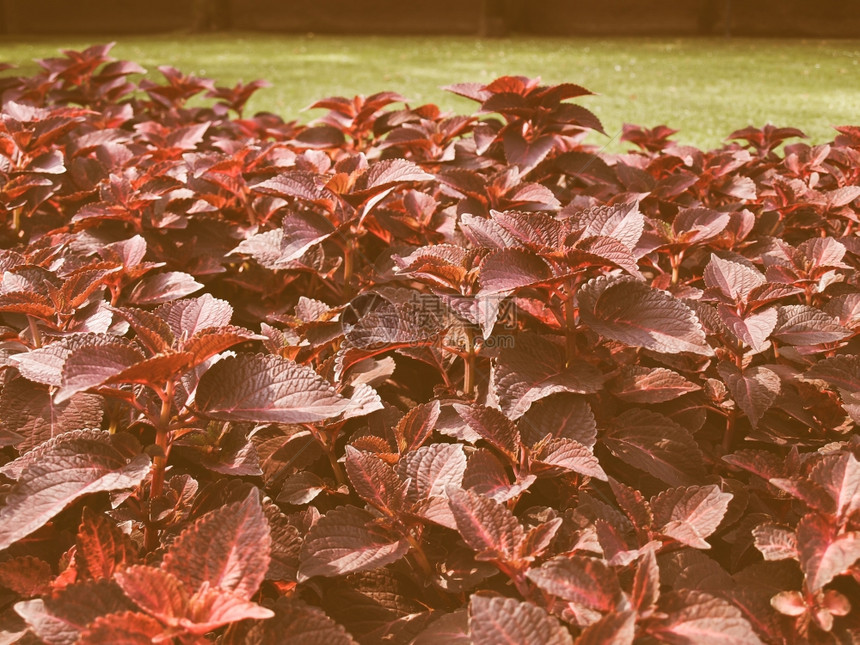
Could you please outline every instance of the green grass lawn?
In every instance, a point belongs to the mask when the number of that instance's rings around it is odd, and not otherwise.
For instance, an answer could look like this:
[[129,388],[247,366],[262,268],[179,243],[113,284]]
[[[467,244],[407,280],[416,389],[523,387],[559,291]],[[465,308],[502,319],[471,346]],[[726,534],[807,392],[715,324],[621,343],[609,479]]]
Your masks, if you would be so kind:
[[[677,140],[702,147],[715,147],[736,128],[767,123],[802,128],[816,144],[833,139],[832,125],[860,124],[860,40],[781,40],[662,38],[516,38],[487,40],[465,37],[344,37],[239,33],[210,35],[177,34],[120,38],[112,54],[141,63],[157,76],[156,65],[171,64],[186,72],[211,76],[222,84],[264,78],[273,84],[254,97],[248,109],[273,111],[288,119],[311,120],[316,113],[300,111],[316,99],[332,95],[368,94],[383,90],[398,91],[415,104],[431,101],[451,111],[470,112],[474,104],[438,89],[445,84],[469,81],[483,82],[507,74],[540,76],[545,83],[576,82],[599,94],[581,101],[601,118],[610,137],[594,137],[595,142],[609,143],[609,150],[621,150],[614,138],[625,121],[651,127],[663,123],[680,130]],[[55,55],[59,48],[81,48],[110,38],[84,37],[11,39],[0,39],[0,59],[34,69],[30,59]]]

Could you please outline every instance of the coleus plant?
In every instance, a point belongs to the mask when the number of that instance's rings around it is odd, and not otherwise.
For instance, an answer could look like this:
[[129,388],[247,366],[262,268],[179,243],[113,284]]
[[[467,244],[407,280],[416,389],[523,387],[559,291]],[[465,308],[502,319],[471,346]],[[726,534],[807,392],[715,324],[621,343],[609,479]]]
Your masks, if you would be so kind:
[[625,126],[622,137],[638,149],[611,155],[583,142],[587,130],[603,131],[596,116],[570,100],[589,94],[583,87],[512,76],[450,89],[481,104],[476,114],[452,115],[389,92],[319,100],[324,116],[309,125],[244,110],[260,80],[228,87],[163,66],[161,83],[101,45],[38,62],[41,72],[0,78],[0,269],[0,633],[5,643],[428,643],[445,637],[463,643],[845,643],[860,635],[860,441],[855,430],[860,417],[860,241],[860,137],[856,126],[842,126],[829,144],[785,143],[804,134],[791,127],[743,128],[721,149],[706,151],[675,143],[670,127]]

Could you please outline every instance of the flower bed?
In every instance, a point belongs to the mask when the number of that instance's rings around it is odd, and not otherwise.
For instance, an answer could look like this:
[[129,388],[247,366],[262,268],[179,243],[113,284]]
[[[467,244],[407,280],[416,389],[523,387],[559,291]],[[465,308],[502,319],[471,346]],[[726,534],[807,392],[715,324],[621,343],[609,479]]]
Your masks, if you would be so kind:
[[165,66],[163,83],[130,79],[143,70],[98,46],[41,62],[41,74],[1,79],[0,147],[2,370],[0,408],[0,629],[46,643],[180,642],[261,643],[425,643],[439,638],[478,643],[842,643],[858,631],[860,470],[858,462],[860,267],[860,128],[845,125],[829,145],[784,142],[804,136],[795,128],[744,128],[722,150],[704,151],[673,142],[669,128],[624,127],[629,154],[606,154],[582,142],[586,132],[603,129],[594,115],[571,100],[590,92],[572,83],[549,87],[515,76],[449,88],[477,103],[473,115],[445,115],[432,105],[409,106],[395,93],[318,101],[323,117],[308,126],[270,114],[243,115],[243,105],[261,83],[225,88]]

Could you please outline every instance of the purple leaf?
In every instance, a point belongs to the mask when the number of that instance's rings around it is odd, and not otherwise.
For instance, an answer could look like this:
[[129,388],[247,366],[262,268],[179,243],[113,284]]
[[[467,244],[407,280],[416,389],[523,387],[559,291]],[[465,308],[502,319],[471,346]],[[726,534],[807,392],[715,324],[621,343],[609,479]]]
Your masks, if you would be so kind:
[[392,468],[375,455],[358,450],[351,445],[347,445],[345,466],[347,474],[355,492],[364,500],[384,513],[392,515],[403,506],[406,497],[407,483],[399,478]]
[[221,327],[229,325],[234,310],[228,302],[215,298],[208,294],[195,298],[178,300],[163,304],[156,309],[155,313],[167,323],[175,338],[185,339],[193,336],[204,329]]
[[780,394],[781,388],[781,380],[778,374],[769,368],[762,366],[749,367],[742,371],[731,363],[723,362],[717,366],[718,371],[730,394],[740,408],[748,418],[753,428],[757,427],[758,423]]
[[698,591],[684,591],[675,592],[667,604],[665,617],[660,625],[649,630],[664,642],[687,645],[762,645],[762,642],[740,610],[726,600]]
[[755,288],[765,284],[765,278],[760,272],[746,265],[724,259],[712,254],[710,261],[703,271],[704,282],[707,287],[717,289],[733,302],[745,302],[751,291]]
[[587,477],[592,477],[607,482],[607,475],[601,467],[597,458],[590,449],[574,440],[565,438],[556,438],[545,442],[541,442],[532,447],[532,460],[531,472],[538,474],[544,474],[557,475],[566,472],[574,472]]
[[500,411],[494,408],[476,405],[467,405],[455,403],[453,407],[470,428],[484,439],[511,459],[517,458],[520,442],[520,435],[515,424]]
[[498,645],[503,642],[520,645],[573,645],[573,639],[565,627],[554,617],[538,606],[512,598],[473,595],[469,604],[469,626],[471,643],[475,645]]
[[533,403],[556,393],[564,392],[586,394],[597,392],[604,378],[596,368],[583,361],[576,361],[568,366],[564,366],[563,351],[549,339],[529,334],[518,334],[515,347],[504,348],[497,354],[494,387],[502,410],[508,418],[515,420],[521,417]]
[[844,328],[833,318],[822,311],[806,305],[786,305],[778,308],[778,319],[776,327],[772,333],[772,337],[786,344],[798,346],[808,346],[839,341],[851,335],[850,331]]
[[51,645],[72,645],[77,642],[82,632],[98,617],[131,610],[133,606],[122,594],[116,584],[111,581],[99,581],[74,584],[55,594],[44,598],[18,602],[13,609],[24,619],[38,637]]
[[722,491],[715,485],[700,487],[698,486],[670,489],[651,499],[650,503],[654,513],[654,521],[660,532],[688,546],[701,549],[710,549],[710,544],[704,540],[715,531],[723,520],[733,495]]
[[441,410],[439,402],[435,400],[429,403],[419,405],[411,409],[407,414],[402,417],[394,429],[394,433],[399,453],[404,454],[417,449],[429,438],[439,418]]
[[607,611],[614,608],[620,594],[620,587],[616,575],[604,560],[574,555],[570,557],[561,557],[548,560],[539,567],[530,569],[526,574],[528,578],[543,590],[564,600],[577,603],[601,611]]
[[611,427],[602,439],[603,443],[620,459],[629,464],[648,473],[672,486],[684,485],[694,480],[704,472],[703,457],[698,445],[688,430],[661,414],[641,409],[632,409],[615,418]]
[[216,362],[200,379],[195,398],[197,406],[211,418],[227,420],[285,423],[312,423],[338,416],[349,408],[350,401],[339,395],[331,385],[310,368],[275,355],[241,354]]
[[596,422],[591,408],[584,395],[564,393],[558,393],[542,399],[532,404],[524,415],[518,420],[518,427],[524,444],[531,446],[545,437],[571,439],[589,448],[593,448],[596,441]]
[[436,497],[445,497],[448,486],[461,487],[467,464],[466,456],[461,444],[434,443],[420,448],[403,456],[397,466],[397,471],[404,480],[409,479],[409,500],[414,501]]
[[186,273],[174,271],[147,276],[138,283],[129,296],[128,301],[132,304],[142,306],[154,305],[172,301],[185,297],[203,288],[202,284],[198,283],[192,276]]
[[821,589],[837,576],[847,573],[849,568],[860,558],[860,531],[846,531],[840,533],[833,521],[816,513],[809,513],[802,517],[797,526],[797,541],[800,564],[806,578],[806,583],[811,593]]
[[481,262],[479,278],[480,286],[480,296],[510,293],[521,287],[542,283],[553,277],[552,270],[544,259],[530,251],[518,249],[501,249],[490,254]]
[[665,353],[688,352],[708,356],[714,352],[707,343],[700,323],[694,312],[683,303],[666,292],[653,289],[642,283],[626,279],[600,277],[591,280],[580,289],[577,296],[582,320],[595,331],[609,339]]
[[498,559],[503,561],[513,559],[524,537],[524,531],[518,520],[507,507],[473,491],[458,489],[452,486],[447,489],[448,501],[456,522],[457,528],[467,545],[477,553],[477,559]]
[[206,584],[232,593],[241,599],[250,599],[262,583],[269,565],[271,541],[268,525],[261,506],[258,492],[254,488],[243,501],[229,504],[205,514],[178,536],[171,544],[161,563],[161,568],[174,576],[185,585],[188,590],[195,591]]
[[[119,490],[139,485],[149,472],[150,462],[148,455],[130,453],[119,437],[99,430],[80,430],[63,434],[35,448],[25,456],[3,466],[2,471],[17,480],[8,493],[0,512],[0,551],[41,527],[67,506],[84,495],[96,492]],[[17,476],[13,476],[16,461],[22,461],[23,468]]]
[[634,365],[623,367],[620,375],[608,385],[608,389],[616,396],[626,402],[635,403],[660,403],[672,400],[701,388],[673,370],[659,367],[651,368]]
[[752,532],[755,546],[762,554],[765,560],[771,561],[789,559],[798,559],[799,555],[796,535],[793,529],[768,522],[755,527]]
[[388,533],[383,529],[372,525],[373,516],[367,512],[352,506],[341,506],[329,511],[315,523],[305,538],[302,547],[298,581],[302,582],[314,576],[334,577],[348,573],[368,570],[384,566],[402,558],[410,548],[409,542],[404,538]]

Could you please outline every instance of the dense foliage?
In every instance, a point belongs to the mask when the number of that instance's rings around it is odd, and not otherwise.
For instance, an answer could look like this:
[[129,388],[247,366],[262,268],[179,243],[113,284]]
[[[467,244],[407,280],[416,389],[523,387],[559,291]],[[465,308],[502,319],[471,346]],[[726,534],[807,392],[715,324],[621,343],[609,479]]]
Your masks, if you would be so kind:
[[773,126],[736,131],[724,148],[707,152],[674,143],[669,128],[624,127],[629,154],[604,154],[582,142],[587,131],[603,129],[593,114],[569,100],[589,93],[573,83],[549,87],[521,76],[449,88],[480,105],[474,116],[445,115],[432,105],[410,106],[396,93],[320,100],[323,117],[307,126],[269,114],[243,115],[243,105],[262,82],[227,88],[164,66],[164,83],[131,79],[144,70],[97,47],[41,61],[41,73],[0,78],[0,237],[0,333],[0,634],[4,643],[174,643],[477,643],[847,643],[860,638],[860,439],[860,273],[860,127],[841,127],[831,145],[784,144],[802,132]]

